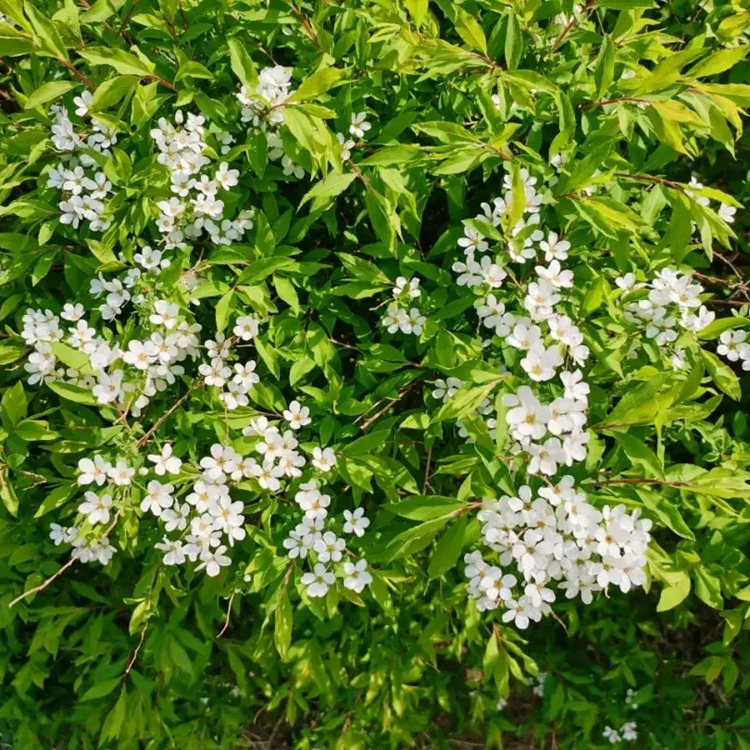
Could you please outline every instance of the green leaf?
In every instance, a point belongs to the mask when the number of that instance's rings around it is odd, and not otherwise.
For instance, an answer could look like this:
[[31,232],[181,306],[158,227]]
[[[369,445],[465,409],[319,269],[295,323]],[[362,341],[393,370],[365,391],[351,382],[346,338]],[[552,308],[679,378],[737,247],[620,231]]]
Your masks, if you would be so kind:
[[387,504],[383,509],[389,512],[401,517],[419,521],[425,521],[447,516],[466,507],[465,503],[458,500],[454,497],[432,496],[418,496],[395,503]]
[[136,76],[116,76],[99,85],[94,93],[92,101],[89,106],[89,112],[98,112],[113,106],[131,94],[135,89],[138,84],[139,78]]
[[29,442],[52,440],[59,437],[59,433],[49,430],[47,422],[42,420],[34,420],[28,419],[19,423],[15,428],[14,433],[24,441]]
[[27,400],[22,381],[17,381],[12,387],[8,388],[4,391],[0,405],[0,416],[5,427],[9,429],[19,423],[27,414]]
[[597,88],[597,98],[601,99],[611,84],[614,76],[615,56],[615,52],[609,36],[605,36],[601,47],[594,74],[595,81]]
[[81,702],[84,702],[98,699],[107,696],[121,684],[122,681],[120,677],[111,679],[103,680],[98,682],[86,691],[80,699]]
[[729,49],[724,49],[714,53],[707,58],[699,62],[685,74],[687,77],[698,78],[707,77],[721,73],[733,67],[738,62],[746,57],[750,48],[749,44]]
[[416,26],[421,26],[426,16],[428,9],[428,4],[429,0],[405,0],[405,5],[412,17]]
[[643,465],[648,475],[663,479],[663,468],[661,463],[654,452],[642,441],[630,433],[617,433],[616,438],[622,447],[624,451],[633,464]]
[[293,614],[288,592],[285,590],[279,601],[275,611],[274,643],[282,659],[286,658],[292,640],[293,620]]
[[61,342],[53,342],[49,344],[55,356],[64,364],[77,371],[86,374],[93,374],[93,372],[88,355]]
[[645,506],[653,513],[670,529],[680,537],[694,541],[696,536],[684,520],[677,507],[665,497],[651,490],[644,488],[638,488],[637,493]]
[[235,305],[235,292],[231,289],[223,295],[217,304],[215,313],[216,325],[216,329],[218,333],[223,332],[234,309]]
[[523,49],[523,40],[519,23],[516,14],[511,10],[507,16],[507,28],[504,49],[504,55],[507,67],[509,71],[513,71],[517,68],[520,61]]
[[258,87],[258,76],[256,67],[254,63],[244,47],[236,38],[229,40],[228,46],[229,46],[231,66],[233,71],[239,80],[253,91]]
[[446,403],[442,406],[433,418],[433,424],[450,419],[458,419],[475,411],[479,406],[491,393],[498,383],[496,381],[472,388],[462,388]]
[[52,81],[42,85],[31,94],[25,103],[24,108],[31,109],[58,98],[72,89],[76,88],[76,84],[68,81]]
[[8,468],[0,463],[0,498],[8,511],[13,517],[17,516],[19,504],[18,498],[13,487],[10,483]]
[[300,207],[310,200],[322,197],[334,197],[342,193],[356,178],[355,173],[340,173],[330,172],[324,179],[319,182],[309,191],[305,195],[299,205]]
[[461,38],[466,44],[474,49],[480,50],[485,55],[487,55],[487,40],[481,25],[474,16],[459,6],[454,6],[456,11],[456,30]]
[[85,388],[61,381],[47,381],[45,386],[67,400],[82,404],[95,405],[98,403],[90,390]]
[[708,372],[718,388],[733,399],[737,401],[741,398],[741,390],[738,378],[729,366],[720,360],[716,355],[701,349],[700,354]]
[[88,47],[78,53],[91,64],[113,67],[117,72],[123,75],[132,75],[140,77],[151,76],[154,71],[154,64],[146,61],[140,57],[120,49]]
[[691,582],[687,573],[682,573],[675,583],[672,583],[662,590],[657,607],[657,612],[662,612],[667,611],[676,607],[686,599],[690,592],[691,588]]
[[291,307],[295,314],[300,314],[300,307],[299,298],[296,289],[289,279],[275,275],[272,280],[277,293],[281,299]]
[[65,44],[59,34],[53,22],[45,16],[35,7],[29,2],[25,2],[24,8],[37,36],[41,42],[43,47],[48,53],[54,57],[67,61],[69,60]]
[[323,66],[314,72],[314,73],[305,79],[293,95],[286,102],[299,102],[319,95],[329,90],[335,86],[340,85],[344,83],[343,78],[347,71],[339,68]]
[[458,560],[463,547],[466,528],[466,517],[462,516],[448,528],[436,545],[430,560],[428,574],[430,578],[438,577],[455,566]]

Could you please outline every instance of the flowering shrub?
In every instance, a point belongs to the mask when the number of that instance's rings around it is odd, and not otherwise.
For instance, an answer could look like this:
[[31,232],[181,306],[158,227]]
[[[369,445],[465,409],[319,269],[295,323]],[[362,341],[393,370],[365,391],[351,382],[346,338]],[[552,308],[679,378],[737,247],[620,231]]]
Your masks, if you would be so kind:
[[518,2],[411,0],[371,3],[214,0],[0,0],[0,51],[4,61],[0,230],[2,288],[0,510],[1,738],[15,747],[253,747],[440,747],[474,741],[501,748],[504,734],[574,748],[612,745],[750,747],[742,698],[750,684],[746,624],[750,606],[748,429],[741,378],[750,368],[742,206],[748,188],[742,170],[748,16],[739,1],[721,6],[632,0]]

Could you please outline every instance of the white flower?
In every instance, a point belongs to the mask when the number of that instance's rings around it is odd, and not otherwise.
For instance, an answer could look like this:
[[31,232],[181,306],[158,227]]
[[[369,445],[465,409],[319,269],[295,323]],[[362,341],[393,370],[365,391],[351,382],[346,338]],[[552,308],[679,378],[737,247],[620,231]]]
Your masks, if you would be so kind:
[[284,548],[288,550],[287,554],[290,559],[294,559],[298,558],[302,559],[306,558],[309,548],[305,543],[304,535],[300,534],[296,530],[292,530],[287,538],[283,542]]
[[352,512],[348,510],[344,510],[344,517],[346,521],[343,528],[344,533],[348,534],[353,533],[358,537],[362,537],[370,524],[370,520],[364,515],[364,508],[358,507]]
[[717,348],[717,353],[725,357],[732,362],[736,362],[741,357],[742,346],[745,342],[747,338],[747,333],[743,330],[729,330],[721,333],[720,338],[720,343]]
[[337,139],[341,147],[341,157],[343,161],[348,161],[351,157],[351,152],[356,146],[355,141],[347,139],[345,135],[341,133],[336,133]]
[[131,480],[135,473],[135,469],[127,465],[124,460],[119,460],[114,466],[110,467],[109,476],[116,485],[121,486],[131,484]]
[[337,462],[337,461],[334,451],[330,448],[321,449],[320,447],[315,447],[313,450],[313,455],[312,464],[319,470],[325,472],[330,472],[332,468]]
[[293,430],[298,430],[302,427],[310,424],[311,420],[309,417],[309,408],[301,406],[300,402],[293,400],[289,405],[288,409],[283,411],[283,418],[289,422],[290,426]]
[[359,138],[363,138],[366,132],[370,130],[372,126],[366,119],[367,115],[365,112],[361,112],[357,114],[353,113],[351,117],[351,124],[349,128],[349,133]]
[[393,296],[397,298],[403,295],[413,299],[418,298],[421,294],[419,287],[420,280],[416,277],[407,281],[406,277],[400,276],[396,280],[393,291]]
[[225,545],[219,545],[214,551],[204,547],[200,555],[201,563],[196,568],[197,571],[205,568],[206,572],[209,577],[215,577],[219,575],[222,567],[227,566],[231,564],[231,558],[225,555],[227,548]]
[[545,261],[549,263],[554,260],[561,261],[566,260],[568,256],[568,252],[571,246],[569,242],[559,239],[557,233],[550,232],[546,240],[540,241],[539,246],[545,253]]
[[239,170],[233,169],[229,169],[228,163],[222,161],[215,175],[215,181],[225,190],[229,190],[238,184],[238,178],[240,174]]
[[147,493],[140,505],[141,512],[151,512],[158,517],[162,515],[162,511],[172,506],[174,501],[172,495],[174,489],[173,485],[169,484],[164,485],[157,481],[153,480],[147,484]]
[[345,587],[358,593],[362,592],[364,588],[372,582],[372,576],[367,570],[368,565],[366,560],[362,559],[355,564],[348,562],[344,562],[344,571],[345,575],[344,584]]
[[301,583],[307,587],[307,595],[312,598],[322,597],[326,595],[330,586],[335,583],[335,576],[329,572],[322,563],[317,563],[314,568],[314,572],[308,572],[304,574],[301,579]]
[[149,316],[149,321],[155,325],[162,325],[168,329],[174,328],[177,322],[177,316],[179,309],[177,304],[168,302],[164,300],[159,300],[154,304],[155,313]]
[[87,485],[95,482],[99,486],[105,485],[112,466],[100,456],[96,455],[93,460],[86,458],[80,459],[78,463],[78,469],[81,473],[78,477],[77,481],[79,485]]
[[316,540],[314,548],[320,562],[327,562],[332,561],[337,562],[342,559],[343,550],[345,549],[345,540],[338,538],[333,532],[329,531],[324,533],[320,539]]
[[186,558],[185,552],[181,540],[176,540],[172,541],[165,537],[163,541],[154,545],[156,549],[164,552],[163,561],[165,565],[179,565],[184,563]]
[[107,524],[110,519],[110,508],[112,504],[112,497],[108,493],[99,497],[93,492],[84,493],[85,501],[78,506],[78,512],[86,516],[89,523],[93,525],[100,523]]
[[621,728],[620,732],[623,740],[629,742],[634,741],[638,738],[638,734],[636,730],[637,726],[636,722],[631,721],[625,723]]
[[182,464],[182,460],[172,454],[172,448],[171,444],[165,444],[160,454],[149,454],[147,458],[155,464],[154,471],[158,476],[162,476],[167,473],[172,474],[179,474]]
[[274,466],[272,462],[264,460],[263,464],[255,464],[252,468],[253,474],[262,488],[275,492],[279,490],[281,486],[280,479],[285,473],[284,468],[278,466]]
[[72,303],[66,303],[59,317],[72,322],[76,322],[84,315],[85,309],[81,303],[70,304]]
[[483,252],[488,250],[489,246],[480,233],[469,227],[464,227],[464,237],[458,240],[458,245],[463,248],[465,253],[469,255],[475,252]]
[[68,544],[73,542],[78,537],[79,531],[77,527],[63,527],[53,522],[50,527],[50,538],[55,544],[57,546],[64,543]]
[[721,203],[718,213],[718,216],[728,224],[734,223],[736,211],[738,210],[734,207],[727,204]]
[[237,318],[235,326],[233,330],[234,335],[244,341],[248,341],[254,338],[258,334],[259,326],[258,320],[251,316],[242,316]]

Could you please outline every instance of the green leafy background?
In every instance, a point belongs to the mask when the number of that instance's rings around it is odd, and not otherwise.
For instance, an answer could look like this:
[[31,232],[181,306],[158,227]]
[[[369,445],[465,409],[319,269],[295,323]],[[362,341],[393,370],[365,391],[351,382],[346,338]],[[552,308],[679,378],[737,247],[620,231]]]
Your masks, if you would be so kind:
[[[747,375],[714,354],[721,331],[746,325],[746,220],[741,207],[731,227],[685,192],[693,174],[707,187],[704,196],[740,207],[748,193],[744,109],[750,105],[747,2],[591,0],[575,11],[568,0],[323,0],[312,2],[233,0],[0,0],[0,101],[1,444],[0,459],[0,740],[13,748],[198,748],[605,747],[602,730],[637,720],[640,748],[750,748],[748,616],[750,607]],[[112,537],[120,551],[106,568],[76,565],[40,593],[10,608],[11,601],[57,572],[66,558],[48,539],[49,522],[75,515],[77,459],[99,451],[127,451],[191,385],[187,377],[128,432],[86,393],[60,385],[26,386],[21,318],[27,307],[59,309],[66,300],[89,303],[88,282],[99,272],[118,271],[140,241],[156,242],[157,206],[169,185],[155,159],[149,129],[179,108],[197,113],[238,139],[228,158],[243,173],[234,200],[256,209],[255,227],[242,244],[179,251],[161,283],[167,288],[198,263],[207,280],[194,315],[206,332],[220,331],[245,310],[271,316],[256,348],[263,377],[252,406],[275,411],[301,393],[312,411],[315,442],[334,446],[339,456],[333,508],[363,504],[374,525],[359,547],[377,572],[362,598],[340,589],[320,604],[303,603],[281,547],[295,514],[281,497],[243,492],[249,533],[237,564],[217,578],[165,568],[153,548],[158,530],[131,508]],[[468,318],[474,295],[452,284],[450,269],[463,225],[519,165],[549,179],[555,153],[568,160],[545,208],[545,221],[572,242],[581,325],[597,361],[590,373],[592,450],[581,477],[595,503],[624,502],[655,521],[647,591],[601,596],[590,606],[562,603],[556,614],[523,634],[477,612],[467,598],[460,556],[480,535],[470,504],[520,484],[480,424],[465,420],[475,445],[459,438],[454,424],[497,388],[497,372],[486,366]],[[94,94],[92,112],[118,131],[118,144],[100,164],[116,191],[113,226],[101,236],[61,225],[55,195],[41,175],[53,157],[50,106],[88,90]],[[635,360],[624,356],[631,331],[618,307],[615,277],[638,267],[649,278],[665,264],[695,270],[719,319],[690,344],[689,369],[677,372],[653,343]],[[273,61],[293,69],[296,94],[283,111],[283,144],[307,173],[302,180],[287,179],[269,158],[264,136],[240,123],[235,91]],[[226,414],[206,390],[198,388],[159,428],[158,436],[193,458],[248,423],[253,408]],[[374,311],[399,274],[424,278],[428,322],[421,337],[388,336]],[[350,167],[342,164],[336,136],[362,110],[375,125]],[[433,379],[458,376],[469,385],[444,408],[429,396]],[[625,706],[626,689],[635,690],[636,711]],[[543,696],[531,691],[545,672]]]

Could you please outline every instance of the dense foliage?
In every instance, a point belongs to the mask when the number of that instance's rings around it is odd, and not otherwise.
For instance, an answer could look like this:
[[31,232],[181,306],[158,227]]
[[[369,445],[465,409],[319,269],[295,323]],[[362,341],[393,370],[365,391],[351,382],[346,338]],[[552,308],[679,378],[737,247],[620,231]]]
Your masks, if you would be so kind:
[[750,748],[749,544],[748,310],[744,109],[750,105],[750,11],[745,0],[591,0],[579,6],[568,0],[0,0],[0,365],[0,741],[11,748],[264,748],[539,747]]

